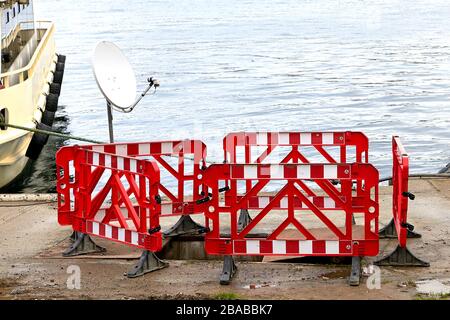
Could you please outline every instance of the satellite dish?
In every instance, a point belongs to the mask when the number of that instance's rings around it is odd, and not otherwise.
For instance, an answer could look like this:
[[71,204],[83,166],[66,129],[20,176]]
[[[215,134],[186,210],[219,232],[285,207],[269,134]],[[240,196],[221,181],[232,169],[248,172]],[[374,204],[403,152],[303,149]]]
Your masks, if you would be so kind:
[[136,100],[136,92],[137,90],[135,74],[128,60],[119,48],[113,43],[104,41],[97,44],[95,49],[93,59],[93,67],[96,81],[100,90],[108,102],[117,107],[122,108],[128,108],[134,104]]
[[158,80],[151,78],[146,79],[148,83],[145,90],[136,98],[137,87],[135,74],[129,62],[122,52],[114,43],[104,41],[97,44],[94,53],[92,62],[96,81],[100,90],[106,99],[107,103],[107,107],[110,143],[114,142],[113,121],[112,109],[125,113],[131,112],[147,94],[153,86],[155,89],[160,86]]

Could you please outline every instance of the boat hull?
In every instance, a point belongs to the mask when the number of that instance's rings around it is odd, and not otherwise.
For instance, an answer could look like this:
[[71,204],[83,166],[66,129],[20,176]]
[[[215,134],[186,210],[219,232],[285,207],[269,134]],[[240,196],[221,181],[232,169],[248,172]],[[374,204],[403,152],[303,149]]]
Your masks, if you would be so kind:
[[31,134],[26,134],[13,140],[0,144],[0,189],[10,184],[22,173],[26,166],[29,160],[25,155],[27,149],[31,139]]
[[[53,82],[53,76],[58,58],[55,52],[54,33],[54,24],[45,22],[41,22],[34,24],[38,27],[32,30],[26,29],[27,24],[21,32],[34,32],[34,36],[29,38],[39,40],[36,49],[31,39],[22,51],[34,52],[27,66],[16,70],[0,74],[3,86],[0,90],[0,109],[6,122],[11,124],[33,129],[41,120],[46,107],[46,97],[50,90],[49,84]],[[31,132],[10,127],[0,128],[0,188],[4,188],[16,179],[24,170],[29,160],[26,153],[33,135]]]

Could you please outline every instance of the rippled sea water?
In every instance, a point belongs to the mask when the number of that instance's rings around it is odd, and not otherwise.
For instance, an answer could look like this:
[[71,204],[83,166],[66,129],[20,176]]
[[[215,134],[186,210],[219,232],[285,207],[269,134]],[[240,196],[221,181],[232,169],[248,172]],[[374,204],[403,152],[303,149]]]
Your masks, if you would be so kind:
[[[105,40],[116,42],[130,59],[142,89],[148,76],[156,76],[162,83],[156,95],[149,97],[131,114],[115,114],[115,129],[119,141],[135,141],[195,138],[203,140],[208,146],[210,160],[222,160],[221,139],[230,131],[343,130],[363,131],[370,139],[370,159],[385,177],[391,170],[391,135],[400,135],[410,155],[412,172],[436,172],[450,161],[450,2],[445,0],[423,1],[304,0],[244,1],[178,0],[152,1],[146,0],[124,1],[64,1],[36,0],[38,18],[56,21],[58,53],[68,55],[62,95],[60,101],[64,108],[60,113],[59,126],[72,134],[100,140],[108,140],[105,103],[97,87],[91,70],[90,59],[96,43]],[[58,140],[46,148],[47,155],[34,165],[33,173],[23,187],[23,191],[51,190],[53,183],[48,168],[52,166],[53,151],[61,144],[75,142]]]

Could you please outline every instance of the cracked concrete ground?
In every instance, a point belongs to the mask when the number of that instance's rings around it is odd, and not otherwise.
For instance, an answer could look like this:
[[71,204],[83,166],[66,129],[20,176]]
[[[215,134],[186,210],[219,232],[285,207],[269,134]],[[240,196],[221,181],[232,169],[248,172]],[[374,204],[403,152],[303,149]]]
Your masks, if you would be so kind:
[[[410,181],[410,191],[416,194],[416,200],[410,203],[409,220],[424,237],[409,240],[408,247],[419,257],[431,263],[430,268],[413,268],[381,267],[381,289],[369,289],[366,284],[367,278],[363,278],[360,287],[349,287],[347,281],[350,265],[330,264],[255,262],[238,262],[238,271],[231,285],[222,287],[217,281],[223,265],[221,261],[171,260],[168,268],[134,279],[125,278],[124,273],[132,267],[140,253],[126,246],[95,238],[97,243],[109,249],[106,255],[77,258],[62,258],[61,253],[69,244],[70,228],[58,226],[56,219],[56,208],[55,204],[11,203],[0,203],[0,299],[195,299],[218,298],[226,295],[246,299],[415,299],[424,298],[423,293],[419,295],[415,282],[425,280],[447,281],[450,277],[450,179],[423,179]],[[384,225],[391,219],[391,187],[382,187],[380,191],[381,212],[379,221]],[[68,267],[73,265],[79,266],[81,273],[81,289],[67,289]],[[396,246],[396,240],[381,240],[380,256],[391,251]],[[373,260],[368,258],[366,264]]]

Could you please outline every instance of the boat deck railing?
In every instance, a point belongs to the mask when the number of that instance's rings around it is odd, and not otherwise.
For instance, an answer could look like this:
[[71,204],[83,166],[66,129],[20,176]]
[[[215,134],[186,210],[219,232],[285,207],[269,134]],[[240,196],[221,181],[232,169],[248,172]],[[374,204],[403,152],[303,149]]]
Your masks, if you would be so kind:
[[14,28],[10,30],[6,36],[2,37],[1,44],[1,48],[3,49],[9,47],[9,46],[14,40],[22,29],[21,30],[21,25],[19,22]]
[[54,23],[49,21],[26,21],[18,24],[18,26],[6,37],[12,37],[12,40],[21,31],[31,30],[35,29],[35,30],[40,32],[44,32],[32,57],[27,65],[22,68],[12,71],[0,74],[1,85],[2,84],[4,88],[10,87],[10,79],[14,76],[18,76],[19,84],[31,77],[39,65],[40,59],[45,52],[48,43],[52,37],[55,30]]

